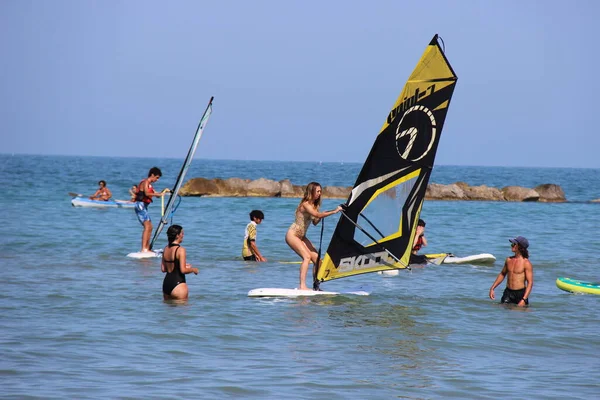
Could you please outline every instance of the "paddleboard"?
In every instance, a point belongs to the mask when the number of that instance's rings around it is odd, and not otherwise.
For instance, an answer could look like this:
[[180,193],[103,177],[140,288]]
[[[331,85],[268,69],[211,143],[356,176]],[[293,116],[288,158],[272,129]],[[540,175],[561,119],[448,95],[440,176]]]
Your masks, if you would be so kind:
[[371,293],[361,290],[357,291],[343,292],[321,291],[278,288],[259,288],[248,291],[248,297],[298,297],[342,295],[350,295],[367,296]]
[[71,200],[72,206],[77,207],[82,207],[105,208],[134,208],[135,204],[134,202],[122,200],[110,200],[106,201],[96,200],[92,200],[88,198],[76,197]]
[[[447,256],[443,259],[442,264],[491,264],[495,262],[496,258],[494,255],[487,253],[476,254],[463,257],[458,257],[452,254],[447,254],[446,252]],[[433,259],[438,258],[444,254],[443,252],[438,254],[426,254],[427,259]]]
[[161,251],[141,252],[135,252],[127,254],[127,257],[137,259],[155,258],[163,256],[162,255],[162,249]]
[[[495,262],[496,258],[491,254],[485,253],[462,257],[457,257],[450,253],[439,253],[435,254],[425,254],[428,260],[428,264],[412,264],[408,266],[411,268],[421,268],[428,265],[453,264],[491,264]],[[378,271],[378,274],[386,276],[398,276],[401,271],[397,269],[393,270]]]
[[559,277],[556,281],[556,285],[559,289],[570,292],[577,293],[584,293],[600,295],[600,282],[586,282],[564,277]]

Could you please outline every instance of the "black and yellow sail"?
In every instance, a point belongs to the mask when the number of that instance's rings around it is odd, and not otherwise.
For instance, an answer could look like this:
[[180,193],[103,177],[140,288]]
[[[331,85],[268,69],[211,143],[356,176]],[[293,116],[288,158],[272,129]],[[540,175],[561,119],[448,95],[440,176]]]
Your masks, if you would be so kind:
[[358,274],[394,269],[407,268],[416,228],[449,104],[458,78],[449,63],[435,35],[427,47],[386,119],[365,162],[348,199],[316,277],[317,283]]

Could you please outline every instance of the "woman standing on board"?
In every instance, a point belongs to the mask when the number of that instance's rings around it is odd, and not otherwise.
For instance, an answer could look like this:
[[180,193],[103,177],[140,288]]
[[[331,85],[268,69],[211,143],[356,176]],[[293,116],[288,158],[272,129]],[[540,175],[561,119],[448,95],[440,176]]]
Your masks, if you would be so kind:
[[175,299],[180,300],[184,300],[188,298],[188,288],[186,281],[185,274],[193,273],[197,275],[199,271],[198,268],[194,268],[186,262],[186,249],[180,245],[183,240],[184,234],[183,228],[179,225],[172,225],[167,229],[168,244],[164,250],[161,265],[161,271],[166,273],[163,283],[163,294],[164,300]]
[[319,223],[321,219],[334,214],[342,210],[340,205],[334,210],[323,212],[319,212],[321,201],[322,186],[316,182],[311,182],[307,186],[303,197],[295,212],[295,220],[287,231],[285,239],[287,244],[302,258],[300,270],[300,290],[312,290],[305,285],[309,262],[313,262],[313,276],[318,255],[313,245],[306,236],[307,230],[311,221],[315,226]]

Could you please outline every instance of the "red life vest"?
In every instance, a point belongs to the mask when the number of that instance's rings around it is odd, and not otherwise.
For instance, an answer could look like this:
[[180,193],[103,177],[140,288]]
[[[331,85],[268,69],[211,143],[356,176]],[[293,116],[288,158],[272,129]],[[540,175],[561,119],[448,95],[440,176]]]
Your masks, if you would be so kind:
[[416,252],[420,250],[423,244],[423,239],[422,235],[418,237],[417,242],[414,246],[412,250]]
[[[138,189],[138,191],[136,195],[135,201],[140,201],[149,204],[153,201],[151,197],[147,196],[145,192],[140,189]],[[147,193],[155,193],[153,187],[148,181],[147,185]],[[147,179],[145,179],[140,182],[138,188],[141,188],[144,181],[147,181]]]

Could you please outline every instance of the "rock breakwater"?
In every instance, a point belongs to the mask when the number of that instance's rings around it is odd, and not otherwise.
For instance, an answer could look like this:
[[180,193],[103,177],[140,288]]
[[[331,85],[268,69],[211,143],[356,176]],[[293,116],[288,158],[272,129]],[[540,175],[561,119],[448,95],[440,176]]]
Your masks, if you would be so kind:
[[[502,188],[495,188],[484,185],[472,186],[464,182],[457,182],[452,184],[445,185],[434,183],[429,184],[426,193],[426,200],[459,200],[537,202],[565,202],[566,198],[562,188],[555,184],[545,184],[539,185],[534,188],[528,188],[517,186],[509,186]],[[222,179],[218,178],[210,179],[200,177],[189,179],[181,189],[180,194],[184,196],[242,197],[278,197],[299,198],[303,195],[305,186],[292,184],[288,179],[278,181],[262,178],[254,180],[235,178]],[[352,187],[325,186],[322,193],[323,198],[348,198]]]

